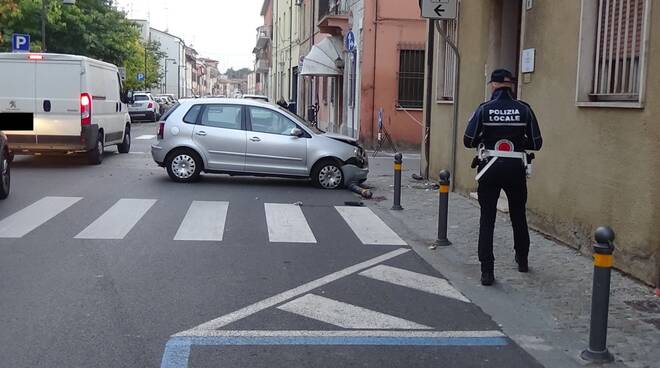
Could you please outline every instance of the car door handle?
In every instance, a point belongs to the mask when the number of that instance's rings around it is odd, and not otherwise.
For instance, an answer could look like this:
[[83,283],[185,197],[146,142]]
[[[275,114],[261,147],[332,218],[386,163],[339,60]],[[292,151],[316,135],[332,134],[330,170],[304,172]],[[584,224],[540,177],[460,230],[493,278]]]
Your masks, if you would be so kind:
[[255,142],[259,142],[262,140],[258,137],[253,137],[249,139],[252,141]]
[[196,134],[200,136],[205,136],[208,134],[204,131],[197,131]]

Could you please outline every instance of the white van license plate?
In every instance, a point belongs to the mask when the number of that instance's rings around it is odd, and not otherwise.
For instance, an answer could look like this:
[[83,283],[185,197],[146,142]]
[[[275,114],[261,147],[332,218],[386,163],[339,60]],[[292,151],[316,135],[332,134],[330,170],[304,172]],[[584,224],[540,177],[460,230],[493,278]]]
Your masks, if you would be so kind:
[[0,130],[5,131],[32,131],[34,128],[34,117],[33,113],[13,112],[4,112],[0,114]]

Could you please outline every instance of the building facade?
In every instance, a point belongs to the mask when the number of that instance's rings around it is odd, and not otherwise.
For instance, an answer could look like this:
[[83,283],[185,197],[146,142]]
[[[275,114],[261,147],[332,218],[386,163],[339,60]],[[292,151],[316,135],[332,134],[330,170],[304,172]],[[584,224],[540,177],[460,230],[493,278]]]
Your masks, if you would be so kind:
[[657,183],[660,177],[659,146],[660,127],[655,118],[660,112],[660,62],[660,42],[652,37],[660,33],[660,7],[652,7],[652,0],[564,0],[531,2],[516,0],[462,0],[460,5],[458,21],[442,22],[440,26],[456,41],[463,58],[461,63],[458,126],[453,128],[453,83],[455,58],[436,30],[433,34],[433,58],[431,95],[426,108],[429,113],[430,138],[428,148],[423,154],[426,164],[421,168],[434,176],[441,168],[454,168],[453,179],[457,190],[466,193],[475,191],[477,185],[470,164],[475,153],[463,148],[462,136],[468,119],[478,104],[489,98],[487,77],[494,68],[505,67],[518,75],[517,95],[534,107],[544,138],[544,146],[534,162],[534,175],[528,182],[530,222],[539,229],[569,244],[578,244],[582,251],[589,253],[594,229],[600,225],[611,225],[617,234],[614,266],[650,283],[654,282],[660,256],[660,187]]
[[185,93],[186,75],[185,67],[186,65],[186,46],[184,41],[180,38],[167,32],[152,28],[147,20],[133,20],[140,28],[141,39],[145,42],[154,42],[158,44],[160,50],[166,55],[159,62],[162,78],[156,91],[151,91],[160,93],[171,94],[178,98],[183,97]]

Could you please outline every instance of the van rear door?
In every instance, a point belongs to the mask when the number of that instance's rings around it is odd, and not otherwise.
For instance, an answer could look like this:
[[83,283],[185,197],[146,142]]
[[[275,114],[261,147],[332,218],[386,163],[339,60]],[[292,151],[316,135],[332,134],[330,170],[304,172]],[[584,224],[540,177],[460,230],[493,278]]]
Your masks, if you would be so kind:
[[[4,114],[0,119],[0,130],[2,130],[2,123],[7,119],[11,119],[11,115],[4,115],[10,113],[34,113],[35,109],[35,74],[36,62],[29,59],[28,54],[6,54],[0,56],[0,114]],[[29,144],[36,144],[36,139],[35,130],[13,131],[6,131],[10,145]]]
[[82,64],[80,60],[49,60],[45,58],[36,63],[36,104],[35,127],[37,134],[37,140],[40,145],[80,145],[81,127],[80,101],[81,95]]

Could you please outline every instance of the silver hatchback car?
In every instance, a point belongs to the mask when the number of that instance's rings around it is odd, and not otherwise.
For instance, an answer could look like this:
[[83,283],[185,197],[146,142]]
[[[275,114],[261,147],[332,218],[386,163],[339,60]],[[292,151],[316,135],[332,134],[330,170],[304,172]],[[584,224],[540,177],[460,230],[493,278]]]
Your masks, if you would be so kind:
[[209,173],[224,173],[232,175],[273,176],[303,178],[309,178],[320,188],[335,189],[353,182],[363,182],[368,178],[368,156],[354,138],[322,132],[294,114],[273,104],[247,99],[208,98],[181,100],[166,113],[158,124],[157,143],[151,146],[152,157],[159,166],[165,167],[171,179],[177,182],[194,182],[202,171]]

